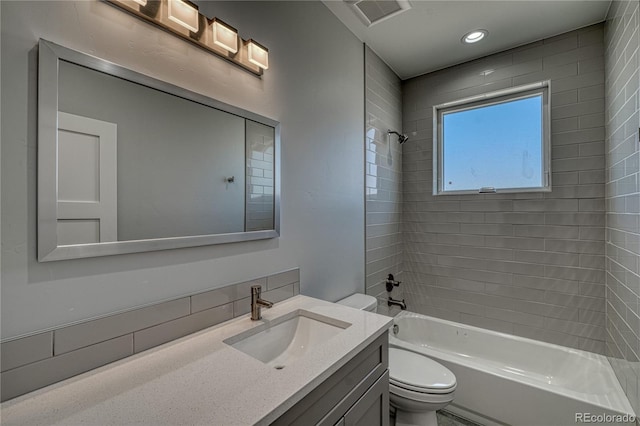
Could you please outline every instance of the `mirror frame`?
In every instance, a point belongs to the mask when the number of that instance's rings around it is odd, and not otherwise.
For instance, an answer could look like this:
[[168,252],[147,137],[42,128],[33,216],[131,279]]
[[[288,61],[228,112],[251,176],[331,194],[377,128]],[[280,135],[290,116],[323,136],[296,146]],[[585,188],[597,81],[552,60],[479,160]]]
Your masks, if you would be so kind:
[[[37,231],[38,259],[41,262],[152,251],[211,245],[276,238],[280,236],[280,123],[276,121],[157,79],[139,73],[108,61],[86,54],[40,39],[39,44],[38,89],[38,171],[37,186],[38,216]],[[274,173],[274,229],[257,231],[137,240],[69,245],[58,245],[57,224],[58,213],[57,192],[58,166],[57,162],[58,140],[58,88],[59,64],[61,60],[114,76],[201,104],[275,128]]]

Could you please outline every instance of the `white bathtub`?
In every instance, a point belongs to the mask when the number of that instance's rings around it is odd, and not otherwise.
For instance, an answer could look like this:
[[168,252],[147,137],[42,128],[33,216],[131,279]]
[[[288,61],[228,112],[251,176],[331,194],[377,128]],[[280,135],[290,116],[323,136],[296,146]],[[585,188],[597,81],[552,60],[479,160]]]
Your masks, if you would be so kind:
[[486,425],[528,425],[543,426],[576,425],[576,413],[586,413],[582,419],[601,420],[606,416],[612,416],[595,424],[633,424],[634,413],[606,357],[592,353],[501,333],[404,311],[395,318],[394,324],[398,326],[398,334],[390,333],[390,345],[424,354],[446,366],[456,375],[458,384],[454,401],[448,410]]

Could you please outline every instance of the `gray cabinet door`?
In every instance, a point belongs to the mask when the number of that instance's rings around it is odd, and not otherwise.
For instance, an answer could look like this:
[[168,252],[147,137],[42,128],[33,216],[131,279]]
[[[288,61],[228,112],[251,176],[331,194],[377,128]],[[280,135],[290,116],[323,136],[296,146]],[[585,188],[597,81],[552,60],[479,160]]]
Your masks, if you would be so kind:
[[[388,336],[385,332],[332,375],[272,423],[271,426],[307,426],[311,425],[326,426],[335,426],[350,408],[354,406],[368,390],[383,377],[389,377],[385,374],[388,366]],[[388,393],[388,379],[386,379],[387,387]]]
[[344,417],[344,426],[389,426],[389,378],[387,370],[376,382],[347,412]]

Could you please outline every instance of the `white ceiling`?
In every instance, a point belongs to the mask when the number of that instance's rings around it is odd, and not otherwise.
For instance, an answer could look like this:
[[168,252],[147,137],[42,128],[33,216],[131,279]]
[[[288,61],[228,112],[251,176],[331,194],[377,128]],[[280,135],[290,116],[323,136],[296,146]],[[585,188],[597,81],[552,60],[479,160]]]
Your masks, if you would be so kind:
[[[352,8],[342,0],[327,0],[323,2],[355,35],[370,47],[403,79],[409,78],[498,52],[599,22],[604,20],[611,0],[563,0],[553,1],[531,0],[492,1],[480,0],[452,0],[446,1],[410,0],[413,8],[368,27],[354,14]],[[475,29],[486,29],[490,33],[484,40],[472,45],[464,45],[460,39],[468,32]]]

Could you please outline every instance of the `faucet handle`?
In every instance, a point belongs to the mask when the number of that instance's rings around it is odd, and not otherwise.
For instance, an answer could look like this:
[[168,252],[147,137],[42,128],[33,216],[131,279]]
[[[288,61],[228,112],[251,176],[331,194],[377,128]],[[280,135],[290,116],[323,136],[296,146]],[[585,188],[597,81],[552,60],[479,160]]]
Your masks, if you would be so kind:
[[400,285],[401,281],[395,281],[394,278],[393,274],[389,273],[386,282],[386,288],[387,292],[391,292],[394,286],[396,287]]
[[251,320],[257,320],[261,319],[261,307],[271,308],[273,306],[273,302],[266,301],[261,298],[261,292],[262,288],[261,285],[251,285]]

